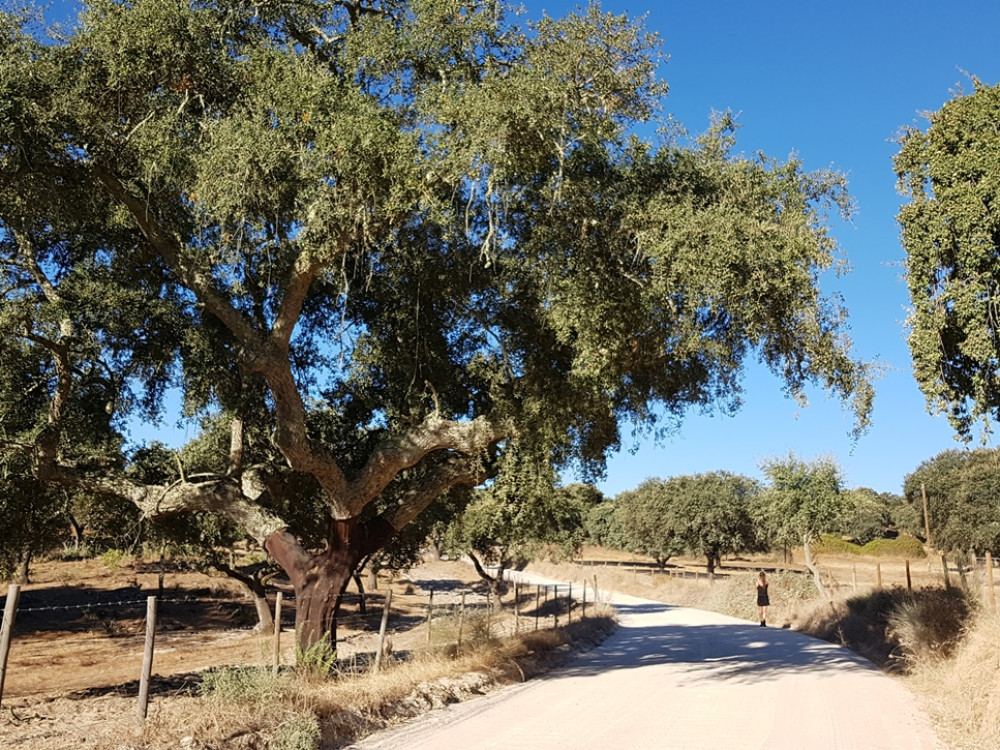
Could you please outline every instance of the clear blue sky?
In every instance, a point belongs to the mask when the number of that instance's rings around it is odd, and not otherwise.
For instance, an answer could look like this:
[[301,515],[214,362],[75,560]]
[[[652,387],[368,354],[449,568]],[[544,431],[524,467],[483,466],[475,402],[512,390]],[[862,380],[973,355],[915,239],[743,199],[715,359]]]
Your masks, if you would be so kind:
[[[895,136],[903,125],[925,125],[920,113],[940,108],[958,85],[971,88],[966,72],[990,84],[1000,82],[1000,1],[984,0],[946,4],[936,0],[851,0],[834,3],[786,0],[705,2],[606,0],[604,9],[646,17],[647,26],[660,34],[668,60],[660,72],[671,88],[664,107],[694,133],[706,128],[710,111],[730,109],[740,117],[739,149],[783,158],[796,152],[810,169],[832,167],[846,174],[858,209],[851,225],[835,225],[835,233],[853,269],[849,276],[824,280],[825,292],[841,294],[851,314],[851,332],[859,357],[880,361],[888,370],[878,384],[871,430],[854,443],[849,436],[853,419],[837,402],[816,391],[806,409],[783,397],[777,380],[752,364],[746,372],[745,406],[736,417],[690,412],[676,434],[659,444],[625,438],[625,450],[611,459],[602,489],[608,496],[633,487],[644,479],[719,470],[758,476],[761,460],[794,452],[803,459],[829,454],[842,466],[846,485],[898,493],[904,476],[927,458],[959,445],[944,417],[930,417],[912,375],[904,328],[908,299],[901,277],[903,256],[895,217],[902,199],[896,192],[892,166]],[[579,3],[527,0],[527,16],[562,15]],[[175,444],[193,436],[195,428],[163,426],[153,437]],[[54,11],[65,11],[72,5],[68,0],[55,0]]]
[[[704,130],[710,110],[731,110],[740,115],[739,149],[783,158],[795,151],[810,169],[832,167],[846,174],[858,210],[851,225],[835,225],[835,234],[853,269],[847,277],[824,279],[824,291],[841,293],[850,313],[851,332],[858,356],[880,361],[889,369],[878,383],[872,428],[854,444],[850,438],[851,416],[821,392],[813,393],[805,410],[782,396],[778,381],[762,368],[747,368],[745,405],[736,417],[690,412],[675,436],[656,446],[646,441],[611,459],[602,491],[612,496],[646,479],[722,469],[758,477],[760,460],[794,451],[801,458],[832,455],[842,467],[846,485],[899,493],[905,475],[942,450],[959,447],[945,417],[931,417],[913,378],[904,329],[908,300],[901,264],[903,257],[895,215],[903,199],[896,191],[892,162],[895,136],[904,125],[926,126],[920,113],[938,109],[958,86],[971,90],[968,73],[991,85],[1000,82],[1000,3],[993,0],[967,2],[855,0],[832,3],[795,0],[700,2],[607,0],[603,9],[646,17],[647,26],[660,34],[668,61],[660,72],[671,88],[665,107],[692,131]],[[562,15],[577,2],[526,2],[528,14]]]

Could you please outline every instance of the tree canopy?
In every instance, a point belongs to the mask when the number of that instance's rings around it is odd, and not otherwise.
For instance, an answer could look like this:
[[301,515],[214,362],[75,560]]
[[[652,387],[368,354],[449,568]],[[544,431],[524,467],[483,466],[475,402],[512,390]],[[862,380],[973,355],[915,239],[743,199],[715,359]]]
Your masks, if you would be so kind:
[[928,116],[930,125],[925,132],[913,127],[904,131],[895,163],[900,188],[910,201],[899,212],[911,305],[909,342],[915,376],[932,413],[946,413],[957,432],[966,438],[977,421],[987,428],[997,419],[1000,399],[1000,223],[995,206],[1000,196],[1000,133],[995,126],[1000,116],[1000,86],[988,86],[975,79],[972,94],[960,93]]
[[[657,77],[658,41],[637,21],[590,6],[562,18],[523,22],[501,3],[442,0],[203,2],[89,0],[73,29],[46,37],[23,15],[0,13],[0,332],[2,371],[30,366],[41,407],[2,424],[2,448],[29,458],[35,477],[125,496],[149,516],[198,511],[220,514],[266,547],[296,585],[299,634],[305,646],[333,633],[339,596],[355,566],[387,543],[448,489],[479,485],[503,470],[502,454],[513,446],[558,470],[574,464],[584,476],[599,475],[625,424],[652,431],[696,404],[738,408],[742,367],[748,357],[762,359],[795,396],[812,382],[853,403],[859,429],[867,423],[872,393],[866,366],[851,356],[843,309],[819,290],[819,275],[838,259],[827,215],[850,207],[841,175],[734,150],[733,122],[723,115],[704,136],[652,145],[634,136],[638,125],[655,123],[665,86]],[[180,388],[186,416],[218,414],[235,427],[216,472],[155,482],[124,475],[122,451],[128,420],[165,418],[163,395]],[[292,521],[302,506],[312,511],[309,534]]]
[[842,478],[839,466],[830,458],[822,457],[807,461],[790,454],[786,457],[770,459],[762,463],[762,469],[770,484],[759,497],[755,516],[766,531],[771,544],[780,544],[789,547],[802,544],[806,564],[813,574],[816,587],[821,595],[828,596],[814,561],[811,547],[821,533],[834,530],[838,522],[851,509],[851,501],[841,492]]
[[943,452],[924,462],[904,479],[904,493],[913,506],[920,509],[926,492],[931,541],[935,548],[946,551],[1000,554],[1000,451],[993,449],[979,449],[969,451],[951,450]]

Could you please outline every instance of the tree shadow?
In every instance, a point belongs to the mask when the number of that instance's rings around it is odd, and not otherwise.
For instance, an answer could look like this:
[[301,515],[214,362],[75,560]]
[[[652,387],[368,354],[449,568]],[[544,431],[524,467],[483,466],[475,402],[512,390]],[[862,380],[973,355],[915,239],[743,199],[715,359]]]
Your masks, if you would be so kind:
[[[700,678],[709,675],[723,679],[753,682],[774,679],[786,674],[845,668],[878,671],[875,665],[845,648],[789,630],[739,623],[665,624],[622,625],[598,648],[584,654],[560,670],[558,676],[584,676],[620,669],[636,669],[659,665],[677,666]],[[655,622],[655,616],[676,608],[658,604],[619,604],[615,606],[624,621],[631,615],[649,615],[646,619]]]

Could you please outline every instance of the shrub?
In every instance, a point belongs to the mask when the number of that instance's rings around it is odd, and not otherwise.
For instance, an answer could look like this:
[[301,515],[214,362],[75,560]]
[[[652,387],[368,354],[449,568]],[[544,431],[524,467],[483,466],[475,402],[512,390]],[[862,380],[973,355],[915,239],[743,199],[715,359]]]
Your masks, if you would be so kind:
[[268,747],[278,750],[315,750],[319,745],[322,734],[318,719],[312,712],[307,713],[294,713],[280,723],[273,733]]
[[120,549],[109,549],[101,554],[99,558],[100,562],[111,570],[117,570],[122,566],[127,555],[126,552]]
[[935,589],[922,591],[916,596],[906,598],[893,608],[888,617],[890,632],[896,639],[910,665],[918,661],[946,657],[952,654],[961,637],[970,612],[970,605],[966,596],[956,589],[942,590]]
[[907,535],[901,535],[894,539],[885,538],[873,540],[861,548],[863,554],[875,556],[895,557],[905,559],[924,558],[926,554],[923,544],[913,536]]
[[271,702],[281,697],[284,692],[279,678],[268,669],[257,667],[225,667],[204,673],[200,688],[202,695],[217,698],[226,702],[240,704],[257,704]]
[[816,551],[830,554],[847,555],[863,555],[883,557],[894,557],[902,559],[914,559],[926,557],[926,553],[922,543],[914,537],[909,535],[901,535],[896,538],[882,538],[873,540],[862,546],[853,543],[831,534],[824,534],[821,539]]

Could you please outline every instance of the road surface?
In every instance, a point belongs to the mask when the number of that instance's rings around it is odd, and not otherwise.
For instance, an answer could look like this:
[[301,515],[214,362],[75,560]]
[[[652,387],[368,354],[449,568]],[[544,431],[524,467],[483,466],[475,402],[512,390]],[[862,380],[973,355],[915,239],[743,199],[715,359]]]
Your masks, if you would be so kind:
[[598,647],[545,676],[427,714],[398,729],[383,731],[349,747],[359,750],[614,750],[675,749],[860,750],[941,750],[928,720],[904,686],[849,650],[792,631],[758,625],[719,614],[618,595],[611,600],[620,615],[620,627]]

